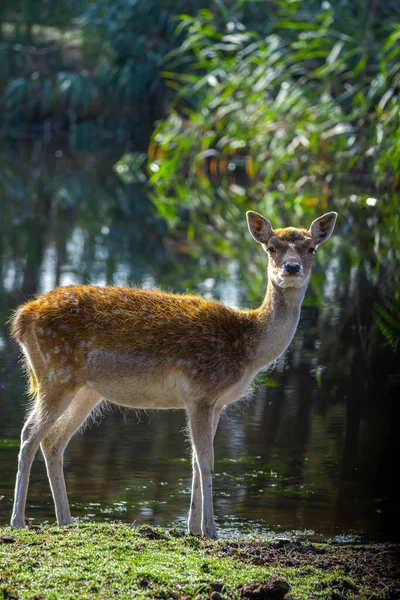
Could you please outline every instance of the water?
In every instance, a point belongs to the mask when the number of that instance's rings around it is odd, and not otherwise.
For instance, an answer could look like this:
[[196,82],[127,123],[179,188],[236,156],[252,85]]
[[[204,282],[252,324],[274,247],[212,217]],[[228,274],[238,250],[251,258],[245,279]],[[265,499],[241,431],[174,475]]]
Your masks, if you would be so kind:
[[[394,504],[399,445],[397,431],[400,370],[396,343],[382,337],[372,315],[377,302],[393,298],[393,283],[387,270],[376,270],[373,244],[360,243],[359,231],[349,228],[347,220],[342,218],[329,248],[319,256],[295,341],[285,359],[260,379],[250,399],[227,409],[216,436],[215,511],[220,535],[304,531],[323,539],[346,534],[374,540],[399,539],[398,521]],[[262,296],[264,272],[255,275],[259,249],[248,243],[243,221],[243,245],[222,258],[197,241],[195,247],[188,242],[183,224],[173,235],[155,211],[142,184],[123,184],[112,168],[120,154],[113,150],[74,156],[57,147],[37,145],[9,147],[0,154],[0,269],[0,314],[4,324],[12,308],[33,295],[71,282],[127,285],[131,283],[180,291],[190,290],[237,307],[255,306]],[[82,519],[145,522],[164,526],[184,525],[188,513],[190,488],[189,442],[185,434],[185,417],[181,411],[141,412],[113,410],[103,420],[72,440],[65,455],[66,481],[73,515]],[[0,333],[0,525],[10,521],[20,431],[26,406],[25,385],[18,363],[18,349],[8,341],[5,324]],[[54,511],[43,461],[38,455],[32,470],[27,513],[35,522],[54,521]],[[281,225],[278,212],[274,220]]]

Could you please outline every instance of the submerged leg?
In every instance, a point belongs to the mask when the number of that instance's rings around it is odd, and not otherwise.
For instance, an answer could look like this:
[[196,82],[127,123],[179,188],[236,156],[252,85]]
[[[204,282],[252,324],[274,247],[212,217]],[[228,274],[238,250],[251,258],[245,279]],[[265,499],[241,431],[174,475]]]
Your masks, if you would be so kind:
[[34,407],[27,419],[21,433],[21,443],[18,461],[18,470],[15,489],[13,510],[12,514],[11,523],[12,527],[25,527],[25,511],[30,472],[33,461],[41,441],[68,406],[73,397],[74,393],[70,391],[46,391],[46,393],[39,391]]
[[69,441],[101,399],[100,395],[94,390],[83,386],[77,393],[70,405],[53,426],[41,443],[41,448],[45,459],[47,471],[55,507],[57,522],[60,526],[72,523],[63,471],[63,457],[64,451]]

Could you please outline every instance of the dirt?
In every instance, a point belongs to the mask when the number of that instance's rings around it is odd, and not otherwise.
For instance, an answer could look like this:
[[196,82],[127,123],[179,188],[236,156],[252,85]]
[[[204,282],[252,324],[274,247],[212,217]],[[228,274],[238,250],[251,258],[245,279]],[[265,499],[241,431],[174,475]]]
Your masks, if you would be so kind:
[[[306,576],[316,569],[324,571],[338,570],[343,574],[328,584],[324,584],[325,588],[330,587],[332,600],[341,600],[347,597],[364,597],[361,590],[369,587],[379,591],[376,595],[369,596],[369,600],[400,600],[400,544],[342,545],[302,543],[285,540],[278,540],[265,545],[247,544],[228,542],[218,549],[222,556],[228,556],[247,563],[272,567],[290,567],[298,569],[298,574]],[[256,600],[263,598],[279,598],[284,596],[279,594],[285,588],[275,583],[278,595],[273,594],[273,582],[255,582],[242,588],[241,597]]]
[[137,533],[138,535],[147,539],[154,540],[166,539],[166,536],[162,534],[158,531],[150,527],[145,525],[137,529]]
[[13,537],[9,536],[4,536],[0,537],[0,543],[3,544],[10,543],[14,543],[15,541],[15,539]]
[[275,580],[271,579],[264,582],[255,582],[242,586],[240,590],[241,598],[249,598],[253,600],[282,600],[289,591],[290,587],[286,581],[282,580]]

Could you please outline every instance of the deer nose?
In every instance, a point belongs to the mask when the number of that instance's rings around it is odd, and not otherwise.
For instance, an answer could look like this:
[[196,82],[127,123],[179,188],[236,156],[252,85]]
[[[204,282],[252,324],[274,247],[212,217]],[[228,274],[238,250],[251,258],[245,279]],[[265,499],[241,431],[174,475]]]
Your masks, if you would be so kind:
[[294,274],[298,273],[301,269],[301,267],[300,263],[296,262],[288,262],[283,265],[283,269],[289,273],[290,274]]

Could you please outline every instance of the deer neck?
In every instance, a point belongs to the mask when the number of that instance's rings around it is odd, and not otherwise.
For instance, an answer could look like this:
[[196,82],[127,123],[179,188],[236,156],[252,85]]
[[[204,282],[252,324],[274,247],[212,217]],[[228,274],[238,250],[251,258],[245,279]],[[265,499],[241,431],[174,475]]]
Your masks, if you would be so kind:
[[266,295],[261,307],[253,313],[255,318],[258,334],[255,339],[257,340],[254,349],[254,365],[259,369],[269,364],[275,360],[287,349],[293,338],[299,321],[301,306],[307,286],[306,285],[301,288],[281,288],[269,279]]

